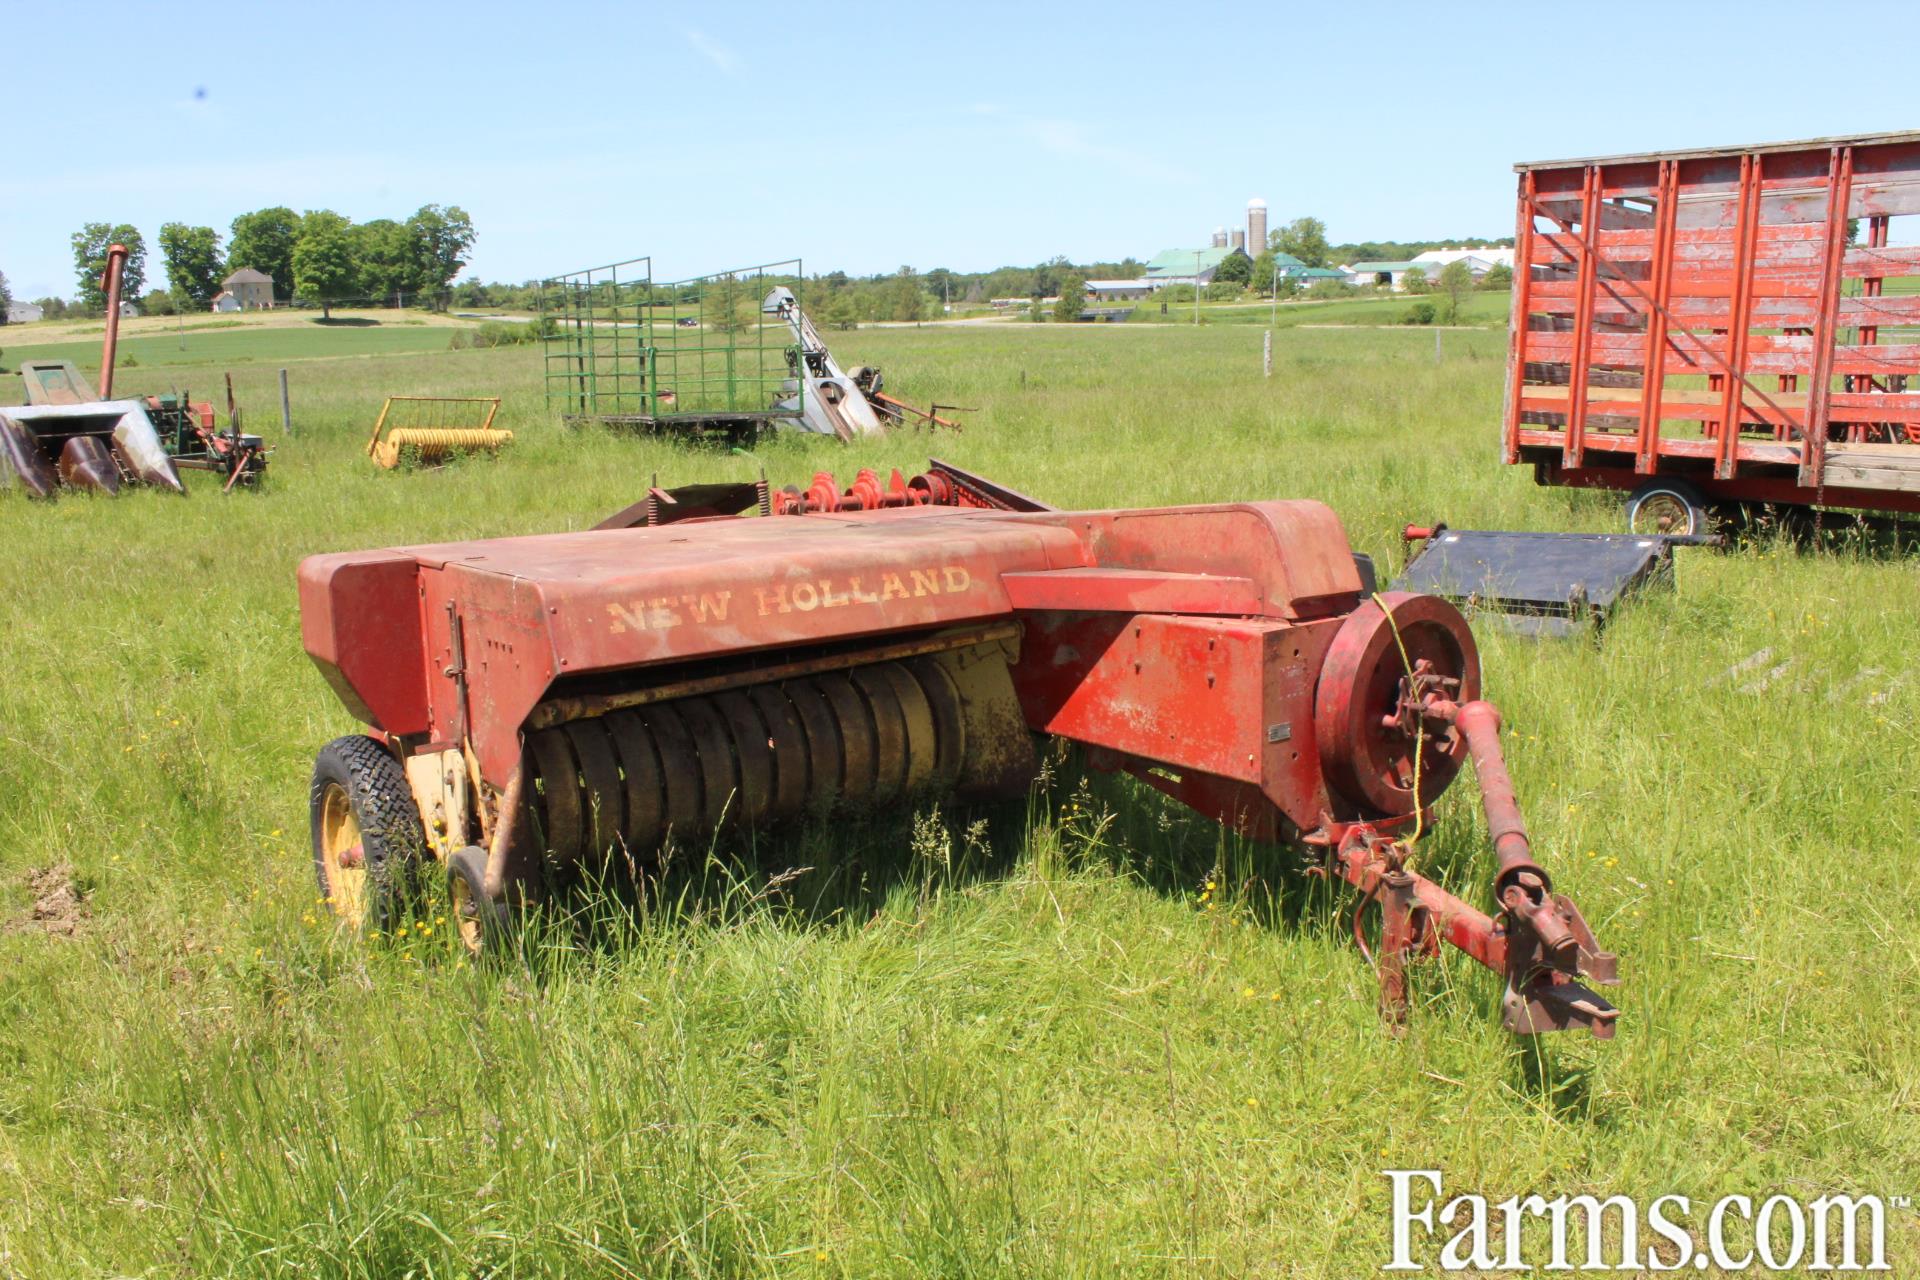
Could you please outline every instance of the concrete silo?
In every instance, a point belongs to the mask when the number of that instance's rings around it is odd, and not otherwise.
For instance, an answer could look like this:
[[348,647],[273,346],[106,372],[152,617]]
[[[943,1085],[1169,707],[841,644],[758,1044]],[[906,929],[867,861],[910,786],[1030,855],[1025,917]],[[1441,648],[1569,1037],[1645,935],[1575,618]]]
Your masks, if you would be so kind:
[[1211,243],[1213,248],[1226,248],[1228,243],[1227,234],[1225,227],[1219,227],[1214,230]]
[[1246,246],[1248,253],[1256,255],[1267,248],[1268,235],[1266,202],[1256,196],[1247,203],[1247,219]]

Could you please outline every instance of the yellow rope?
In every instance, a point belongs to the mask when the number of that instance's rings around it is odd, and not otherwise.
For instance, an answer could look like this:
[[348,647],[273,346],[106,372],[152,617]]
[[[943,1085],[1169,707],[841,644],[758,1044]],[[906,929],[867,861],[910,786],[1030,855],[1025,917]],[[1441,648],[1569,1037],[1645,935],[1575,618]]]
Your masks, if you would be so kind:
[[[1425,731],[1423,717],[1417,716],[1413,790],[1415,826],[1411,839],[1406,842],[1408,856],[1406,865],[1410,870],[1412,863],[1412,850],[1423,833],[1424,807],[1421,797],[1421,782]],[[1371,595],[1374,602],[1380,606],[1390,625],[1406,676],[1411,681],[1412,675],[1411,663],[1391,608],[1377,590]]]

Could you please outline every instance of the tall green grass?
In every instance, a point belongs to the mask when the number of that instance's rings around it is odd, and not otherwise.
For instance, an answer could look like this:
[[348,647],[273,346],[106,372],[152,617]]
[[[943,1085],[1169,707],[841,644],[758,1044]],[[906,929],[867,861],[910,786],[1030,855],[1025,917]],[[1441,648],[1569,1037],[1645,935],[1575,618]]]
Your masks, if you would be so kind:
[[[1419,1004],[1404,1039],[1382,1034],[1371,975],[1344,937],[1351,899],[1299,874],[1297,855],[1228,841],[1214,826],[1057,752],[1025,807],[935,813],[679,852],[667,877],[628,911],[590,897],[532,927],[513,963],[479,970],[458,962],[433,907],[409,942],[364,946],[335,937],[317,908],[306,847],[306,777],[315,748],[355,727],[301,653],[292,571],[309,552],[584,527],[661,482],[920,466],[931,452],[1065,507],[1314,496],[1390,569],[1406,520],[1537,529],[1616,528],[1617,506],[1599,495],[1540,488],[1496,459],[1502,335],[1424,331],[1281,333],[1270,382],[1252,329],[1010,327],[852,332],[835,339],[843,362],[880,364],[900,397],[979,406],[960,435],[901,434],[860,449],[782,437],[747,455],[560,429],[540,404],[537,350],[448,351],[307,363],[294,370],[295,437],[280,437],[272,367],[236,367],[238,397],[277,450],[263,492],[224,497],[201,475],[187,501],[143,493],[41,506],[0,495],[0,918],[24,916],[28,870],[65,862],[92,896],[80,938],[0,932],[0,1276],[1046,1275],[1369,1274],[1388,1258],[1385,1167],[1440,1167],[1457,1190],[1695,1195],[1848,1190],[1910,1195],[1920,1159],[1920,893],[1909,865],[1920,825],[1920,615],[1914,558],[1853,543],[1682,551],[1677,593],[1626,609],[1602,642],[1529,643],[1481,629],[1487,691],[1505,709],[1512,767],[1542,855],[1624,965],[1619,1039],[1515,1042],[1497,1027],[1497,981],[1454,957],[1418,971]],[[499,460],[381,474],[358,453],[384,395],[500,394],[517,442]],[[1485,900],[1485,831],[1466,779],[1447,797],[1422,865],[1472,901]],[[1904,1270],[1920,1265],[1920,1231],[1903,1215],[1891,1251]],[[177,371],[193,386],[216,384],[216,365]]]

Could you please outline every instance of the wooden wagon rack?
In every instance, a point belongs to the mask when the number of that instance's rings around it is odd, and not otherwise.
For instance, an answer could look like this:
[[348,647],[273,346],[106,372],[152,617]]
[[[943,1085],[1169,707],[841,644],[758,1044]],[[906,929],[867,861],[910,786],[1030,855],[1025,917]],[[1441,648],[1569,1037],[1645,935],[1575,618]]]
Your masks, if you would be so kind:
[[1679,480],[1713,505],[1771,503],[1920,512],[1920,242],[1920,198],[1920,131],[1729,148],[1663,152],[1518,165],[1516,263],[1504,429],[1504,459],[1532,464],[1541,483],[1634,490]]

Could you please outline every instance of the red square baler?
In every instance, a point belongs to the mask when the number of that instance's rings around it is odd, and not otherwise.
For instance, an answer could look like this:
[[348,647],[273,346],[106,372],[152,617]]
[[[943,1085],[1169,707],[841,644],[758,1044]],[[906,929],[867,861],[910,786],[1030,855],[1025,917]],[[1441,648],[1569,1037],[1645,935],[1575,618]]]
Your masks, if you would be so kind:
[[[340,739],[320,752],[313,785],[314,856],[321,890],[343,921],[375,928],[406,909],[406,890],[428,859],[443,862],[465,939],[478,950],[505,918],[556,880],[615,855],[644,860],[667,842],[949,794],[977,798],[1023,794],[1034,776],[1040,735],[1076,741],[1094,767],[1123,771],[1252,837],[1305,847],[1384,909],[1379,965],[1387,1009],[1405,1009],[1404,963],[1447,940],[1506,978],[1505,1023],[1521,1033],[1581,1026],[1609,1035],[1617,1012],[1577,979],[1612,982],[1614,963],[1533,857],[1500,753],[1497,712],[1478,698],[1478,653],[1463,617],[1439,597],[1377,593],[1332,511],[1315,501],[1274,501],[1094,512],[1059,512],[940,463],[913,479],[864,473],[846,492],[821,475],[808,490],[660,491],[595,531],[312,556],[298,571],[305,645],[337,694],[374,735]],[[1470,753],[1474,758],[1497,856],[1491,916],[1409,870],[1411,835]]]

